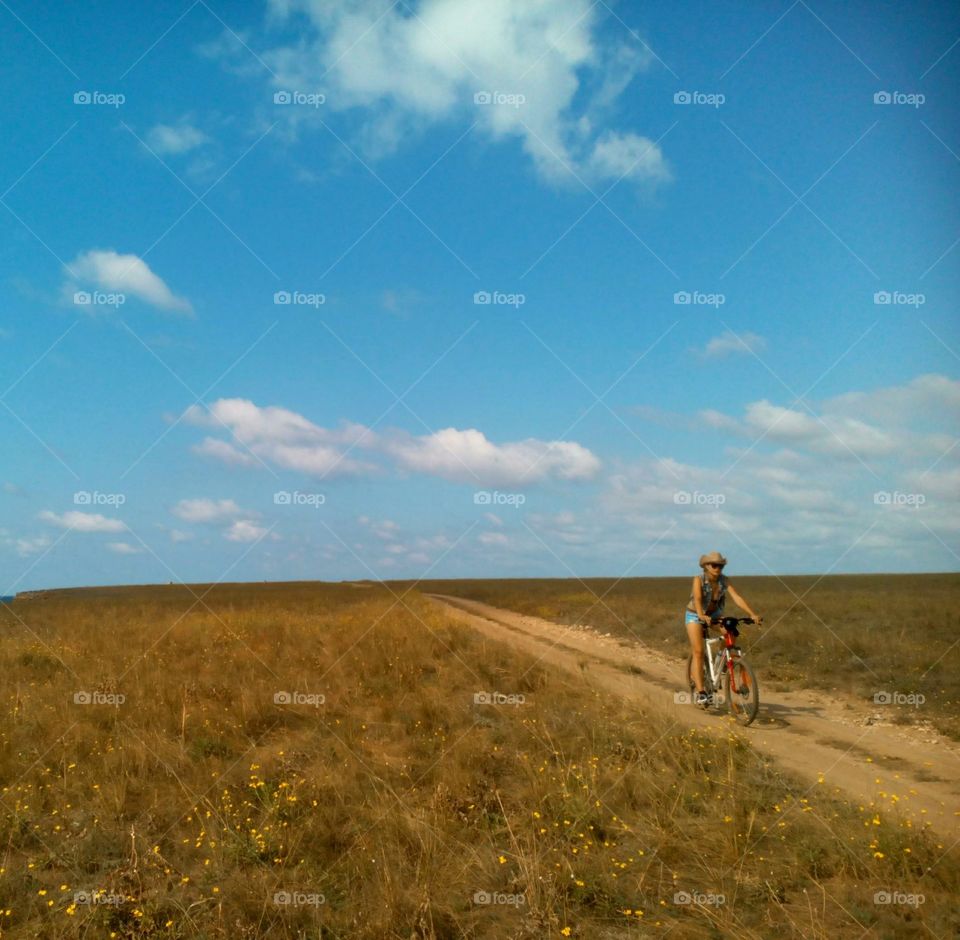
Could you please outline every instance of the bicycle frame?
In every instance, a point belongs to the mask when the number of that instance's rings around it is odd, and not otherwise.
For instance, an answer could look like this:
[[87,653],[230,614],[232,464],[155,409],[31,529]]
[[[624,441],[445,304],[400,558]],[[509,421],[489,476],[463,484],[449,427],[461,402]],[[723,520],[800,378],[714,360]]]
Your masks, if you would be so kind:
[[[714,690],[720,689],[722,675],[725,669],[730,672],[730,687],[733,692],[738,692],[734,667],[734,660],[740,653],[740,649],[735,643],[735,636],[724,626],[723,636],[709,637],[708,628],[704,625],[704,667],[709,675]],[[721,643],[725,644],[721,649],[715,649]]]

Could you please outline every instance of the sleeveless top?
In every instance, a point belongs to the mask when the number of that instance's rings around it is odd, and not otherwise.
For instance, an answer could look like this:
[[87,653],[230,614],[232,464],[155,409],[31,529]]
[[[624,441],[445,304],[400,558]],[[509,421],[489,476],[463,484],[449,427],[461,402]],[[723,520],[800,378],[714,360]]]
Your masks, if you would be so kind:
[[[714,610],[709,610],[712,602],[712,586],[703,572],[700,579],[702,606],[705,615],[709,612],[711,616],[718,616],[723,612],[726,595],[727,577],[721,574],[718,580],[719,595]],[[695,598],[692,593],[687,606],[688,610],[696,612]]]

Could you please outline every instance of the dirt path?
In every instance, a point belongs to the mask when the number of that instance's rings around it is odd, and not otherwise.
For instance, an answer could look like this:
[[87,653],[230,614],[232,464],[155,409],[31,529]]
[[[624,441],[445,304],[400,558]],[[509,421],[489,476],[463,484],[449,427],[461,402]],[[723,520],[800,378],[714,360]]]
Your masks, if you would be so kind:
[[[873,712],[855,700],[842,701],[820,692],[769,692],[764,689],[762,674],[758,676],[761,695],[760,713],[752,726],[738,729],[755,749],[771,757],[779,766],[818,784],[841,792],[862,804],[897,810],[918,825],[931,827],[947,849],[960,845],[960,747],[931,729],[881,723]],[[712,728],[726,732],[733,723],[726,713],[708,712],[674,701],[674,693],[682,691],[682,662],[639,644],[607,637],[581,627],[576,629],[470,600],[443,595],[430,595],[452,618],[468,624],[494,640],[511,644],[544,662],[564,668],[596,686],[676,716],[679,726]]]

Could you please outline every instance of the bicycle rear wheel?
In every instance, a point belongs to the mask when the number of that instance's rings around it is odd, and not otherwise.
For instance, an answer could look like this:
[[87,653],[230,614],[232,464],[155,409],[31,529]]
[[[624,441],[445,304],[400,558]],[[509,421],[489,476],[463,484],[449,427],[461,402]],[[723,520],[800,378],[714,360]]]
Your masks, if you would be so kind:
[[731,713],[738,722],[745,726],[753,722],[758,712],[759,706],[759,691],[755,676],[751,666],[744,659],[737,657],[733,662],[733,675],[736,692],[731,684],[731,676],[729,668],[724,671],[723,686],[724,697],[728,703]]

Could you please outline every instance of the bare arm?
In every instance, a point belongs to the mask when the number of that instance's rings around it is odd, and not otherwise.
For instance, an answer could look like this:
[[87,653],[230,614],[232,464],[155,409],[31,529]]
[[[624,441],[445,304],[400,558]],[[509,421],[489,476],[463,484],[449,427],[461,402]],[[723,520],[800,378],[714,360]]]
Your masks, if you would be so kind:
[[728,582],[726,590],[731,599],[753,619],[758,622],[762,622],[762,617],[753,611],[753,610],[743,597],[736,591],[732,585]]
[[706,619],[706,616],[703,610],[702,599],[702,593],[700,587],[700,582],[698,577],[694,576],[692,580],[692,594],[698,618],[702,620]]

